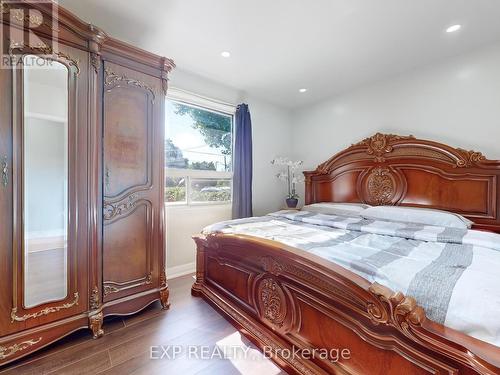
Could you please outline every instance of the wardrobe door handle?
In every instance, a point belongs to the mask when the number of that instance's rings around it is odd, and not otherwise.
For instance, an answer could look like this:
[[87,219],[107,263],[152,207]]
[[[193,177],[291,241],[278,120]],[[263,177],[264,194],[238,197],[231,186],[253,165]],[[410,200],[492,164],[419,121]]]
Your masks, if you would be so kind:
[[110,171],[108,167],[106,165],[105,170],[105,189],[106,191],[109,190],[110,182]]
[[9,180],[9,173],[8,160],[6,155],[3,159],[2,164],[2,182],[4,187],[7,187]]

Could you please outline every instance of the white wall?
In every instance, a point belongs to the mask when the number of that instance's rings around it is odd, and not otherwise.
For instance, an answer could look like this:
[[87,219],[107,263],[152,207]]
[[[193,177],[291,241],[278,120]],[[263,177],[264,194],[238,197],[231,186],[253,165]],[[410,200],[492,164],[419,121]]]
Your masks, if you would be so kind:
[[[170,86],[191,92],[203,96],[234,104],[245,102],[249,105],[252,119],[253,143],[253,163],[254,167],[253,182],[253,207],[255,215],[262,215],[276,210],[283,205],[285,191],[284,186],[274,177],[277,172],[270,162],[275,156],[289,156],[291,152],[291,136],[290,129],[291,115],[288,110],[276,106],[247,95],[243,92],[217,83],[191,73],[176,69],[172,74]],[[231,218],[231,207],[227,205],[211,205],[195,207],[175,206],[167,206],[167,259],[168,277],[194,270],[195,254],[195,247],[191,236],[200,232],[204,226]]]
[[192,236],[201,232],[202,228],[210,224],[230,219],[231,215],[231,207],[228,205],[211,205],[195,207],[179,206],[170,206],[166,205],[166,218],[167,262],[167,277],[188,273],[194,271],[196,254],[194,241],[192,240]]
[[488,158],[500,159],[500,148],[498,144],[500,137],[500,43],[492,46],[395,77],[391,79],[345,93],[331,98],[311,107],[298,110],[294,114],[292,147],[296,158],[304,160],[304,169],[313,169],[319,164],[351,144],[377,132],[391,133],[403,135],[412,134],[420,138],[439,141],[453,146],[482,151]]
[[275,177],[279,170],[270,163],[277,156],[291,156],[292,151],[291,118],[289,112],[254,98],[249,97],[245,100],[249,105],[252,117],[253,155],[253,215],[258,216],[263,215],[277,210],[283,207],[286,193],[286,187],[283,183]]

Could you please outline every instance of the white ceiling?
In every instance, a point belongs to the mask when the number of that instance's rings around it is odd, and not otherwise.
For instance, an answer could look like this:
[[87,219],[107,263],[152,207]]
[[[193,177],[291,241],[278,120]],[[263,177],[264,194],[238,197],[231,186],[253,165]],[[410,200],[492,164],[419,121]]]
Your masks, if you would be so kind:
[[[148,50],[174,59],[178,67],[290,108],[320,100],[328,96],[416,68],[500,40],[500,0],[223,0],[145,0],[139,1],[107,0],[60,0],[60,4],[73,11],[81,18],[102,28],[111,35]],[[458,33],[449,34],[443,32],[447,27],[457,23],[464,25]],[[225,60],[219,54],[226,50],[231,52],[231,57]],[[309,88],[308,93],[300,94],[298,88]]]

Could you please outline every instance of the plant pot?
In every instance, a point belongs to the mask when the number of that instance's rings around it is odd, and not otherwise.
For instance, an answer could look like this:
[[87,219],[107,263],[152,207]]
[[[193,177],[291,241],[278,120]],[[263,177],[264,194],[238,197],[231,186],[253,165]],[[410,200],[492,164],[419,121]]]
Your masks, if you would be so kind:
[[298,199],[294,198],[287,198],[286,201],[287,207],[290,208],[296,208],[298,203]]

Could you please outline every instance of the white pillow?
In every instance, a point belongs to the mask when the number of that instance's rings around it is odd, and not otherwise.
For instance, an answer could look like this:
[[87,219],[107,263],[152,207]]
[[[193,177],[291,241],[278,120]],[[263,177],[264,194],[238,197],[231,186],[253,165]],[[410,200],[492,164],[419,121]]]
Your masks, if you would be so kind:
[[317,203],[303,206],[302,210],[316,213],[334,215],[344,215],[359,216],[360,212],[364,211],[367,208],[372,207],[366,204],[356,203],[328,203]]
[[439,210],[422,208],[389,206],[378,206],[365,209],[360,215],[364,218],[369,219],[394,221],[414,223],[426,225],[439,226],[455,228],[467,229],[471,227],[473,222],[462,216],[454,213]]

